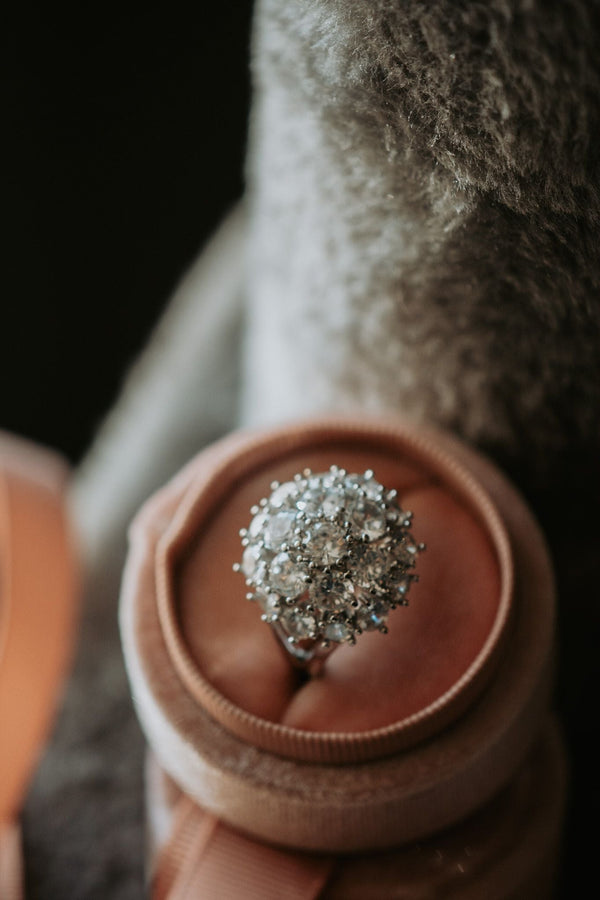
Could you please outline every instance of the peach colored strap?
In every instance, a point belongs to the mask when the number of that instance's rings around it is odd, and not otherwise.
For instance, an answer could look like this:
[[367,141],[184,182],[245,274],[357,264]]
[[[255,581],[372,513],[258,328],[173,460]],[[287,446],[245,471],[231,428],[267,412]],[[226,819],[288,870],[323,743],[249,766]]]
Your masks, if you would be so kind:
[[0,900],[19,900],[22,896],[22,869],[20,828],[17,824],[12,823],[0,826]]
[[231,829],[214,817],[205,813],[185,795],[179,802],[175,817],[173,834],[161,857],[152,892],[152,900],[283,900],[317,900],[331,875],[335,862],[334,857],[313,855],[278,849],[255,841]]
[[77,595],[74,555],[68,532],[64,504],[64,489],[67,473],[65,464],[53,454],[7,435],[0,435],[0,898],[16,900],[22,896],[21,877],[20,840],[17,822],[23,799],[53,717],[59,689],[70,657]]

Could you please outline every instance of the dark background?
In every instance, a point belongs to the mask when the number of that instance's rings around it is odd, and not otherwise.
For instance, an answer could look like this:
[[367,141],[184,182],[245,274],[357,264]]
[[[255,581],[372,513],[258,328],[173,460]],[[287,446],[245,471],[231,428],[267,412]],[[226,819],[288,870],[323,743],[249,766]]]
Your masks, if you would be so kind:
[[250,0],[201,6],[188,14],[166,8],[137,12],[123,7],[109,16],[99,7],[82,7],[78,13],[61,13],[54,4],[24,10],[1,29],[2,97],[2,349],[0,355],[0,427],[59,448],[75,462],[91,440],[98,423],[115,398],[128,365],[139,351],[180,276],[243,188],[243,169],[249,96]]

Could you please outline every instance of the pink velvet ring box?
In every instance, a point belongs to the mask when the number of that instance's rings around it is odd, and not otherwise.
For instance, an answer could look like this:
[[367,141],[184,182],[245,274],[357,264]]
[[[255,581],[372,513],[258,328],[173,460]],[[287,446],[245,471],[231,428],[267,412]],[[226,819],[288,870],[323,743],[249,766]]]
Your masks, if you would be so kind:
[[[443,896],[513,896],[550,896],[564,790],[564,769],[560,739],[549,715],[554,639],[554,585],[543,537],[521,497],[492,463],[446,434],[386,419],[309,421],[266,432],[239,432],[205,450],[142,508],[131,529],[131,549],[123,582],[121,621],[124,650],[138,713],[156,762],[149,770],[150,816],[155,859],[174,825],[177,798],[185,797],[198,811],[196,829],[208,818],[260,845],[334,859],[315,897],[353,897],[422,896],[423,885],[437,886]],[[419,582],[411,587],[409,606],[391,613],[388,634],[366,633],[353,646],[341,645],[328,657],[318,678],[303,679],[260,616],[258,604],[246,602],[244,579],[231,568],[241,555],[239,530],[250,522],[249,508],[268,492],[272,480],[287,481],[306,467],[323,472],[334,464],[356,473],[369,468],[386,488],[396,488],[401,506],[414,512],[413,534],[428,547],[418,560]]]

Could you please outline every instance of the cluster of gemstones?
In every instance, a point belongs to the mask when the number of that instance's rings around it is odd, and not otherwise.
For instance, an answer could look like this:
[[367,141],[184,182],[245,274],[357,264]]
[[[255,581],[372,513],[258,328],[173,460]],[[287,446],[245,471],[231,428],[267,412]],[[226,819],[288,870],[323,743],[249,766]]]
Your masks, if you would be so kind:
[[291,645],[316,641],[326,647],[332,643],[355,642],[357,635],[370,630],[386,631],[389,612],[397,607],[406,605],[409,588],[418,577],[413,571],[417,557],[425,545],[416,543],[410,531],[412,514],[400,508],[395,490],[385,490],[369,469],[359,476],[332,465],[328,472],[314,474],[308,468],[288,482],[271,484],[272,493],[251,509],[252,519],[248,528],[240,531],[243,549],[242,561],[233,567],[245,576],[248,589],[247,598],[261,604],[263,620],[274,626]]

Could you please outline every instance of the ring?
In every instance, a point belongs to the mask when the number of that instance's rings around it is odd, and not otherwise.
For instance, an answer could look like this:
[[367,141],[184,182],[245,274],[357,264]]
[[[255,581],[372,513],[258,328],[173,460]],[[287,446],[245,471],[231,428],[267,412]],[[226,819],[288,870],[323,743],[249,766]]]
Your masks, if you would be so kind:
[[342,468],[332,465],[327,472],[314,473],[308,468],[284,483],[272,482],[270,495],[251,508],[252,518],[248,527],[240,530],[244,555],[232,568],[244,575],[248,589],[247,599],[258,603],[262,609],[262,620],[269,624],[296,664],[311,669],[341,643],[353,644],[362,632],[377,630],[386,633],[389,612],[399,606],[407,606],[410,585],[419,579],[413,571],[419,554],[426,546],[415,541],[411,533],[412,513],[401,509],[395,490],[388,490],[377,481],[372,470],[350,475]]

